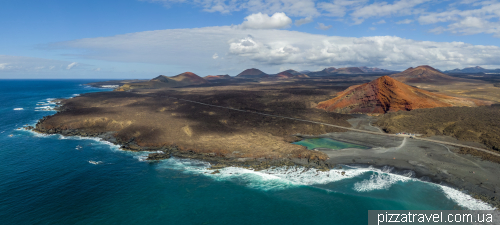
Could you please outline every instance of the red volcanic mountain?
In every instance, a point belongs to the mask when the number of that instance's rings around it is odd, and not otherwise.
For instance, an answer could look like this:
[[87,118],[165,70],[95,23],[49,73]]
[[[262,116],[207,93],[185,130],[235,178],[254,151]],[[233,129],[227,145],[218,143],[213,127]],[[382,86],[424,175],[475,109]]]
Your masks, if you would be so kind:
[[213,80],[226,79],[230,79],[232,78],[228,75],[207,75],[209,76],[205,76],[204,79],[209,80]]
[[281,72],[276,75],[277,78],[282,79],[286,79],[293,78],[294,76],[293,74],[287,71],[283,71]]
[[402,82],[417,83],[439,82],[444,81],[452,81],[457,79],[441,72],[437,70],[432,67],[425,65],[422,66],[419,66],[415,68],[411,67],[404,71],[403,72],[391,75],[393,78]]
[[305,74],[303,74],[294,70],[290,69],[281,72],[277,74],[276,75],[277,78],[280,79],[300,78],[308,78],[309,76]]
[[181,82],[185,83],[194,84],[202,84],[207,83],[207,81],[199,76],[191,72],[184,72],[184,73],[171,77],[170,78],[170,79]]
[[235,77],[240,78],[264,78],[268,77],[268,74],[265,73],[258,69],[252,68],[251,69],[247,69],[242,72]]
[[329,111],[341,113],[383,113],[402,110],[410,111],[414,109],[423,108],[462,106],[475,106],[488,104],[485,102],[469,99],[459,98],[433,93],[410,86],[396,80],[388,76],[383,76],[366,84],[352,86],[342,92],[338,93],[337,97],[326,101],[320,102],[316,107]]

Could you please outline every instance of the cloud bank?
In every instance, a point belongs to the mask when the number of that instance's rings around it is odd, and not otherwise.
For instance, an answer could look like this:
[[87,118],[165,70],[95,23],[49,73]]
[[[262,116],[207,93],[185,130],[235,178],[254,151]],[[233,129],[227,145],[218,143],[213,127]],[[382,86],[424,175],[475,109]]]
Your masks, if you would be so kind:
[[60,71],[64,69],[70,69],[78,63],[75,62],[71,63],[71,62],[56,60],[47,59],[31,57],[18,56],[4,55],[0,55],[0,72],[51,72]]
[[431,32],[438,33],[448,32],[454,34],[469,35],[482,33],[500,37],[500,2],[496,0],[480,1],[473,0],[451,1],[409,0],[378,1],[360,0],[331,0],[327,1],[315,0],[195,0],[191,1],[183,0],[142,0],[140,1],[158,2],[168,6],[179,4],[190,4],[201,7],[203,11],[226,14],[233,12],[244,11],[251,13],[261,13],[270,15],[280,11],[291,17],[303,17],[296,21],[296,26],[311,22],[313,18],[324,17],[335,17],[340,21],[352,24],[362,24],[368,19],[375,19],[374,23],[383,18],[397,18],[395,24],[410,24],[414,19],[422,25],[437,25],[433,28],[429,28]]
[[[91,59],[121,62],[150,63],[169,65],[180,65],[197,70],[230,69],[237,71],[252,66],[274,68],[289,66],[296,68],[319,68],[329,66],[374,66],[392,69],[404,69],[410,66],[431,65],[443,69],[481,65],[489,67],[500,67],[500,48],[496,46],[473,45],[461,42],[441,42],[419,41],[392,36],[379,36],[358,38],[320,35],[286,30],[245,30],[233,27],[225,26],[188,29],[178,29],[151,31],[126,34],[109,37],[90,38],[52,44],[52,48],[61,48],[71,50],[84,50],[80,57]],[[217,52],[218,64],[214,65],[214,52]]]

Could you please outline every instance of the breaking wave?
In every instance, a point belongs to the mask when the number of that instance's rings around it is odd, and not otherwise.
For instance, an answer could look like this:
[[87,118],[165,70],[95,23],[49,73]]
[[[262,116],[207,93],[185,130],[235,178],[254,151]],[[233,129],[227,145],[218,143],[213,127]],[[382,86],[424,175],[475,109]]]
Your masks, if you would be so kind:
[[172,169],[194,174],[201,174],[219,181],[231,181],[248,187],[265,191],[274,190],[279,190],[303,186],[310,186],[314,187],[319,185],[332,183],[347,179],[358,178],[368,173],[372,173],[369,178],[353,184],[352,189],[357,192],[368,192],[376,190],[388,190],[392,186],[399,183],[412,182],[423,182],[428,184],[437,186],[441,189],[448,199],[452,200],[461,206],[473,210],[490,210],[495,208],[488,204],[473,198],[465,193],[449,187],[420,180],[414,177],[413,171],[407,171],[401,174],[392,174],[392,167],[385,167],[381,169],[371,168],[373,167],[363,168],[345,166],[341,169],[332,169],[328,171],[320,171],[315,169],[300,167],[279,167],[258,171],[236,167],[228,167],[217,170],[210,170],[210,163],[189,159],[170,158],[161,162],[159,168],[164,169]]

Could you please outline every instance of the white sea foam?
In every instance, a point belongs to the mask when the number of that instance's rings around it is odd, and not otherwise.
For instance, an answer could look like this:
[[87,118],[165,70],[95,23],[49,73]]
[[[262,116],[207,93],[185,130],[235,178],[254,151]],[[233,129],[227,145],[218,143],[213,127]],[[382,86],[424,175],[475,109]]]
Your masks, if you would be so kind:
[[378,172],[373,172],[369,179],[364,180],[360,182],[355,183],[353,189],[359,192],[367,192],[375,190],[389,189],[393,184],[400,182],[406,182],[414,179],[398,175],[382,173]]
[[55,107],[53,106],[43,106],[39,107],[35,107],[35,111],[55,111]]
[[[414,174],[410,172],[401,175],[389,173],[393,170],[389,167],[378,169],[370,167],[366,168],[360,168],[345,166],[344,169],[333,169],[329,171],[321,171],[314,169],[308,169],[300,167],[280,167],[259,171],[236,167],[228,167],[217,170],[220,172],[212,174],[215,171],[209,169],[210,165],[209,163],[186,159],[171,158],[162,162],[161,168],[168,168],[183,171],[189,173],[202,174],[211,177],[216,180],[225,181],[233,181],[247,186],[248,187],[266,191],[271,190],[283,189],[301,186],[309,186],[321,184],[325,184],[353,178],[369,172],[373,173],[370,178],[354,184],[353,190],[360,192],[367,192],[375,190],[387,190],[393,185],[399,182],[423,182],[440,187],[448,198],[454,201],[462,207],[473,210],[490,210],[494,208],[488,204],[473,198],[467,194],[446,186],[423,181],[413,178]],[[343,176],[341,172],[345,172]]]
[[118,85],[102,85],[99,87],[104,88],[117,88],[120,86]]
[[55,98],[47,98],[45,102],[37,102],[37,107],[35,107],[35,111],[55,111],[55,108],[58,102],[54,102]]
[[13,110],[19,111],[20,110],[24,110],[24,108],[14,108]]
[[359,169],[354,169],[346,166],[346,168],[342,169],[332,169],[328,171],[320,171],[316,169],[309,169],[301,167],[288,167],[288,169],[284,167],[278,167],[265,170],[261,171],[264,173],[270,174],[280,178],[288,180],[296,184],[305,185],[327,184],[345,179],[349,179],[360,175],[368,171],[367,170]]
[[72,96],[77,97],[75,96],[80,96],[80,94],[73,94]]
[[443,191],[447,198],[448,198],[454,201],[461,206],[468,209],[473,210],[494,210],[495,208],[488,204],[472,197],[469,195],[456,189],[441,185],[438,185]]
[[43,106],[39,107],[35,107],[35,109],[50,109],[53,107],[49,106]]
[[218,173],[212,173],[215,171],[208,169],[210,164],[194,160],[190,160],[171,158],[162,162],[162,168],[167,168],[185,171],[184,172],[202,174],[211,177],[216,180],[233,181],[244,185],[248,187],[263,190],[283,189],[293,187],[308,185],[326,184],[344,179],[349,179],[361,175],[369,170],[347,168],[343,169],[333,169],[329,171],[321,171],[314,169],[309,169],[301,167],[279,167],[258,171],[236,167],[228,167],[218,170]]

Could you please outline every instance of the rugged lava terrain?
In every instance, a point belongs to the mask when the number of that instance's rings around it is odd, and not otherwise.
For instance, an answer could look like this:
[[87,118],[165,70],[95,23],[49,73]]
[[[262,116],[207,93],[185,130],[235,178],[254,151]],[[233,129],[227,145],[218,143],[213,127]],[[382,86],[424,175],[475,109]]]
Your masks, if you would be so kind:
[[484,102],[476,100],[453,97],[434,93],[410,86],[396,80],[388,76],[383,76],[368,83],[352,86],[342,92],[338,93],[337,97],[326,101],[320,102],[317,107],[328,111],[342,113],[375,113],[377,114],[401,110],[408,111],[421,108],[450,107],[455,106],[474,106],[487,104]]
[[429,109],[421,109],[408,112],[404,111],[389,113],[379,117],[378,121],[375,124],[390,133],[406,132],[417,133],[427,136],[442,135],[451,136],[461,140],[479,142],[492,149],[496,150],[500,150],[500,108],[497,104],[492,106],[472,107],[437,108]]
[[[336,128],[309,123],[266,116],[188,102],[179,99],[184,99],[221,106],[317,121],[344,126],[350,126],[346,120],[352,116],[327,112],[314,108],[315,103],[352,84],[348,81],[343,85],[337,82],[325,80],[319,82],[312,80],[301,80],[299,81],[275,82],[267,81],[263,83],[247,82],[221,86],[216,83],[212,86],[208,85],[174,88],[159,86],[155,89],[131,89],[127,92],[120,91],[85,94],[62,102],[61,112],[47,117],[38,123],[35,130],[45,133],[59,133],[67,135],[100,136],[122,145],[124,149],[135,150],[165,150],[174,149],[181,154],[187,154],[191,157],[204,159],[208,157],[241,161],[257,159],[281,159],[292,158],[319,161],[328,158],[324,153],[317,151],[309,151],[304,147],[289,143],[298,139],[292,134],[318,134],[343,131]],[[150,82],[163,83],[161,76]]]

